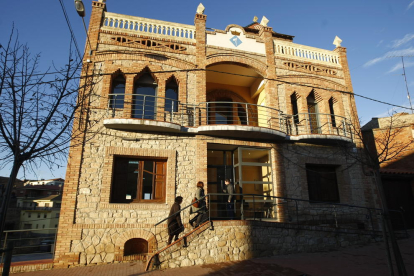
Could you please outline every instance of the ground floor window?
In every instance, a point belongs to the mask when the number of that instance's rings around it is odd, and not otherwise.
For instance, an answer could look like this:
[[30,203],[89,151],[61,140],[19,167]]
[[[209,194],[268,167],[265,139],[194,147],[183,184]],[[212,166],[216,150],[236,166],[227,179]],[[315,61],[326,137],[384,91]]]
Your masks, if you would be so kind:
[[306,167],[307,178],[309,194],[309,201],[331,202],[339,203],[340,201],[337,180],[336,170],[337,166],[333,165],[321,165],[307,164]]
[[111,189],[111,203],[151,202],[165,202],[166,178],[166,169],[167,161],[163,159],[128,157],[115,157],[114,161],[113,174]]

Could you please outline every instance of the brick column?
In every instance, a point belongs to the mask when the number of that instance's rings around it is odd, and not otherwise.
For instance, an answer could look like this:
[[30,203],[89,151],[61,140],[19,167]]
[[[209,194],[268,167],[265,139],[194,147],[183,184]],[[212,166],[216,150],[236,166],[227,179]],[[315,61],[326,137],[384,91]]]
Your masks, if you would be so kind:
[[267,27],[263,26],[261,31],[259,35],[264,40],[265,44],[266,56],[267,70],[266,70],[268,79],[265,87],[266,93],[266,104],[267,106],[279,109],[279,102],[277,90],[277,82],[273,80],[276,79],[275,57],[274,52],[274,44],[272,34],[273,30],[271,27]]
[[[203,69],[206,69],[206,22],[207,16],[203,14],[198,14],[197,12],[194,22],[196,30],[196,65],[197,69],[201,69],[201,71],[196,72],[196,91],[188,91],[189,94],[195,93],[196,97],[195,98],[196,100],[195,105],[206,101],[206,71]],[[200,123],[201,125],[205,125],[207,121],[206,118],[207,115],[205,110],[201,110],[201,116],[202,120]]]
[[[89,24],[88,33],[89,42],[87,41],[86,40],[85,55],[84,59],[91,59],[93,55],[94,57],[94,52],[97,50],[99,38],[99,33],[103,18],[106,7],[105,0],[101,0],[97,1],[93,1],[92,4],[92,9],[91,16]],[[92,49],[92,55],[89,54]]]
[[[62,202],[55,250],[54,263],[54,267],[67,267],[70,265],[75,265],[79,263],[79,253],[75,253],[71,252],[71,246],[72,240],[80,239],[81,233],[79,229],[74,229],[74,225],[76,218],[75,214],[77,199],[78,184],[82,167],[83,154],[86,135],[86,121],[89,110],[89,103],[86,99],[82,108],[78,109],[73,125],[71,145],[68,160],[67,170],[65,178],[65,184],[63,189]],[[103,16],[103,12],[105,8],[104,0],[97,2],[93,2],[92,7],[92,12],[88,32],[89,40],[86,47],[86,52],[84,60],[93,58],[89,55],[90,45],[94,51],[97,46],[99,34],[99,30]],[[86,66],[90,63],[84,63],[82,76],[92,74],[93,66]],[[79,91],[80,97],[82,97],[82,93],[87,93],[84,91]],[[86,80],[81,80],[81,84]]]

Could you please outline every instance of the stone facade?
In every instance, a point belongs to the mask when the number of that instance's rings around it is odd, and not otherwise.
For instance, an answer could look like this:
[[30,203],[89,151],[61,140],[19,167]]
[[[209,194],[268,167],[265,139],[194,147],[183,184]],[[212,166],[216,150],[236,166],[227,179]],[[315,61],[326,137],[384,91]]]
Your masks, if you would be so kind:
[[[235,151],[256,154],[266,152],[266,159],[257,156],[254,166],[262,166],[257,179],[246,180],[250,176],[237,175],[235,163],[229,176],[241,188],[245,176],[245,190],[253,183],[252,193],[266,191],[268,196],[304,199],[301,209],[304,220],[317,217],[310,207],[325,208],[308,202],[309,197],[306,166],[310,164],[335,168],[339,198],[335,202],[375,208],[376,199],[370,178],[365,175],[362,168],[350,158],[358,141],[352,136],[350,124],[356,124],[357,117],[345,49],[340,47],[330,51],[294,44],[292,36],[275,33],[271,27],[254,24],[248,28],[230,24],[225,30],[206,31],[206,15],[197,13],[192,26],[110,13],[106,11],[105,1],[93,2],[84,67],[85,83],[89,77],[96,83],[84,108],[79,112],[73,128],[74,137],[70,151],[54,262],[55,268],[141,259],[165,246],[165,234],[160,235],[161,227],[165,233],[165,223],[155,229],[154,224],[167,217],[176,196],[184,196],[183,206],[190,204],[198,181],[204,181],[207,193],[218,192],[219,180],[213,182],[214,152],[230,152],[235,159]],[[232,224],[218,223],[215,231],[205,231],[197,246],[172,253],[177,258],[163,264],[169,267],[233,260],[312,249],[317,242],[327,240],[327,250],[330,244],[346,245],[350,237],[336,238],[322,232],[312,235],[310,231],[303,235],[291,230],[273,227],[269,224],[254,228],[242,221]],[[165,171],[154,178],[163,184],[159,195],[146,195],[141,198],[126,193],[121,203],[114,200],[115,183],[118,160],[133,162],[159,162],[165,165]],[[144,75],[154,81],[145,87],[156,86],[156,94],[150,107],[155,112],[147,116],[138,103],[145,96],[136,93],[140,80]],[[292,206],[274,197],[273,211],[265,213],[276,223],[288,223]],[[166,107],[169,82],[174,82],[178,85],[177,109]],[[115,106],[114,92],[119,76],[123,81],[122,107]],[[263,50],[257,51],[253,47],[238,48],[237,37],[254,46],[257,42]],[[252,170],[246,162],[244,171],[240,169],[241,174]],[[139,249],[128,255],[131,246]],[[259,242],[256,237],[266,237]]]

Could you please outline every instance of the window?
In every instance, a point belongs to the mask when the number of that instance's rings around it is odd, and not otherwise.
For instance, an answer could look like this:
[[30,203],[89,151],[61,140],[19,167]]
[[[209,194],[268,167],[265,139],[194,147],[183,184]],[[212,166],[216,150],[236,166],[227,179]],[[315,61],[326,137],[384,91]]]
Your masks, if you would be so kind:
[[60,214],[61,213],[56,213],[55,217],[58,218],[59,218]]
[[39,212],[37,215],[37,218],[40,218],[41,216],[41,214]]
[[44,217],[45,218],[47,218],[47,214],[45,212]]
[[31,218],[31,213],[28,213],[28,218]]
[[310,128],[310,133],[314,134],[318,134],[319,132],[319,125],[318,110],[318,106],[316,101],[315,98],[314,92],[310,92],[312,93],[307,97],[307,103],[309,120],[308,124]]
[[42,225],[42,228],[45,228],[45,225]]
[[146,72],[140,76],[138,80],[135,82],[135,86],[132,105],[132,118],[149,119],[155,119],[156,111],[156,106],[157,84],[149,72]]
[[37,224],[36,224],[36,228],[37,230],[39,225]]
[[309,201],[332,202],[340,202],[337,182],[336,169],[337,166],[331,165],[315,165],[307,164],[306,167],[307,178],[309,194]]
[[295,123],[295,124],[299,124],[298,108],[297,101],[297,97],[296,93],[295,93],[291,95],[291,99],[292,111],[293,119]]
[[331,116],[331,121],[332,127],[336,127],[337,126],[336,123],[334,109],[334,100],[335,99],[331,98],[329,100],[329,108]]
[[167,112],[178,112],[178,86],[176,81],[174,77],[167,83],[166,87],[165,98],[165,105],[164,110]]
[[167,160],[137,158],[115,157],[114,164],[113,182],[111,188],[111,203],[149,202],[161,202],[165,201],[166,173]]
[[123,108],[124,106],[125,85],[125,79],[122,75],[118,75],[112,82],[112,89],[109,100],[109,108],[114,108],[112,109],[119,108]]

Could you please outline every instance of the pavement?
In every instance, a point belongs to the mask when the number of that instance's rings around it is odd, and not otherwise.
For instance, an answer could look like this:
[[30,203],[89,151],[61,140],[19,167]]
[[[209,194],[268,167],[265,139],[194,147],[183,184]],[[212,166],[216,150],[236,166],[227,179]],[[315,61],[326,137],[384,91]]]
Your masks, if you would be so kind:
[[[247,275],[274,276],[381,276],[389,276],[390,274],[387,262],[386,245],[382,242],[365,246],[344,248],[338,251],[294,254],[254,259],[243,261],[237,261],[214,264],[203,265],[147,272],[144,271],[145,263],[140,262],[136,262],[80,267],[65,269],[57,269],[42,271],[18,273],[11,274],[15,276],[70,276],[74,275],[103,276],[136,276],[140,275],[151,276],[168,276],[172,275],[187,276],[216,275],[234,275],[243,276]],[[410,238],[397,240],[403,257],[408,275],[414,275],[414,229],[409,232]],[[396,269],[394,275],[398,275]]]

